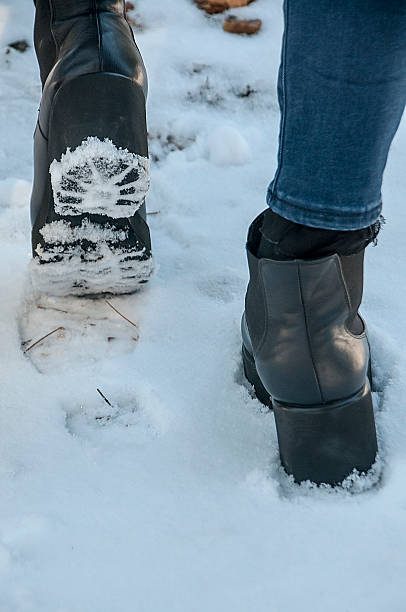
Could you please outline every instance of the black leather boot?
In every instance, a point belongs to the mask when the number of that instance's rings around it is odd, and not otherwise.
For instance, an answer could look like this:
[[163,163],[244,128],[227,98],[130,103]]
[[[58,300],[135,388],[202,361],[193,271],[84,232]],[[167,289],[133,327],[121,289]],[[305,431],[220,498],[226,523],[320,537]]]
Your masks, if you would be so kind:
[[364,249],[354,255],[342,256],[334,254],[315,259],[293,259],[277,260],[257,256],[263,213],[253,223],[249,231],[247,247],[250,276],[242,325],[244,372],[261,401],[273,407],[274,411],[282,466],[299,482],[307,480],[317,483],[339,484],[355,469],[362,473],[368,471],[376,459],[377,445],[369,376],[370,351],[365,326],[358,312],[362,297]]
[[152,271],[150,234],[146,221],[145,198],[149,185],[149,168],[145,106],[147,91],[146,71],[130,27],[125,18],[124,0],[36,0],[37,12],[34,35],[43,84],[43,93],[34,140],[34,182],[31,203],[33,266],[34,281],[39,289],[59,294],[131,293],[148,279]]

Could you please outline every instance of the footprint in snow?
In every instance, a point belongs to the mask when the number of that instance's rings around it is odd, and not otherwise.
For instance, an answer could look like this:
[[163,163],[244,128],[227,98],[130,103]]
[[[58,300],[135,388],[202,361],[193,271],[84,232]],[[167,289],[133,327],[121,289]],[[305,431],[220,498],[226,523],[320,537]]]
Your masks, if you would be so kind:
[[27,294],[23,302],[19,322],[21,345],[24,355],[31,361],[38,371],[44,374],[62,372],[74,369],[80,370],[100,360],[132,352],[136,349],[139,336],[139,328],[137,323],[136,296],[90,299],[79,297],[54,297],[32,293]]
[[132,444],[143,444],[166,433],[170,429],[171,415],[165,404],[147,384],[139,383],[136,392],[119,392],[116,387],[83,391],[82,399],[63,403],[63,408],[66,414],[65,421],[66,430],[73,436],[96,444],[109,442],[121,444],[123,432],[127,432]]
[[130,402],[124,399],[117,401],[118,398],[108,397],[99,389],[97,389],[91,401],[88,397],[83,403],[76,404],[65,407],[66,417],[66,429],[72,435],[80,437],[88,437],[104,428],[110,428],[110,429],[130,427],[138,424],[140,420],[140,415],[135,401]]
[[213,274],[203,274],[197,281],[197,287],[202,294],[216,301],[220,301],[228,304],[237,298],[242,300],[244,291],[246,286],[246,279],[231,269],[226,269]]

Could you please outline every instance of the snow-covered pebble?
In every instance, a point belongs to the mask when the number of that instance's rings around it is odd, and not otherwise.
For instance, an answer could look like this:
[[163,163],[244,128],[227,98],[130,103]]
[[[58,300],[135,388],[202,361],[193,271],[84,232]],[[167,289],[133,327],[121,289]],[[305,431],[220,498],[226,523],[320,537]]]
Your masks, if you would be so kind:
[[208,144],[209,158],[212,163],[218,166],[239,165],[247,164],[252,158],[252,154],[248,142],[234,126],[220,126],[213,130],[208,136]]

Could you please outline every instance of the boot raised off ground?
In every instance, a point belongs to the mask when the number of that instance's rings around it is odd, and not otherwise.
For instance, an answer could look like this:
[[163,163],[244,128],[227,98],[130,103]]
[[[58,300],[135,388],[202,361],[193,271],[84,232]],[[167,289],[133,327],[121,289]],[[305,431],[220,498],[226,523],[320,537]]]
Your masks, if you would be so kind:
[[149,166],[145,109],[147,82],[145,67],[125,15],[124,0],[37,0],[34,36],[43,86],[43,92],[34,141],[34,182],[31,203],[33,270],[34,284],[38,289],[58,295],[77,294],[130,293],[147,281],[152,272],[150,232],[146,220],[145,197],[149,187]]
[[[259,216],[251,225],[248,236],[247,249],[250,276],[242,324],[244,372],[260,400],[274,409],[281,461],[286,471],[298,482],[309,480],[316,483],[339,484],[355,470],[361,473],[368,471],[376,460],[377,444],[370,383],[370,351],[365,325],[358,312],[362,297],[364,248],[375,236],[372,228],[356,232],[334,232],[314,230],[295,224],[267,211]],[[268,227],[285,225],[287,229],[278,234],[286,239],[278,239],[264,240],[264,216],[268,217]],[[307,256],[302,257],[289,253],[295,251]]]

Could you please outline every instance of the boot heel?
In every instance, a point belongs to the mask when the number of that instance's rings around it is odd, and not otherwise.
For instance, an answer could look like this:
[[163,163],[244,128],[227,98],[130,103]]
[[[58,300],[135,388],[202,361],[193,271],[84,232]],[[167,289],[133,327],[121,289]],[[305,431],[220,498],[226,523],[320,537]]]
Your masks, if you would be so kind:
[[339,484],[355,469],[361,473],[369,470],[375,461],[377,452],[377,444],[371,392],[368,381],[363,390],[355,396],[346,401],[317,406],[291,406],[275,401],[273,403],[281,460],[282,464],[288,473],[294,476],[296,483],[308,480],[316,483]]
[[56,94],[50,116],[48,153],[55,212],[61,215],[77,215],[85,213],[105,215],[111,218],[132,217],[142,204],[148,190],[150,182],[144,95],[141,87],[126,77],[102,73],[79,76],[67,82]]
[[255,393],[259,401],[268,407],[272,408],[272,404],[270,396],[263,385],[257,372],[254,360],[253,358],[244,346],[242,348],[242,354],[244,373],[246,378],[250,384],[254,387]]

